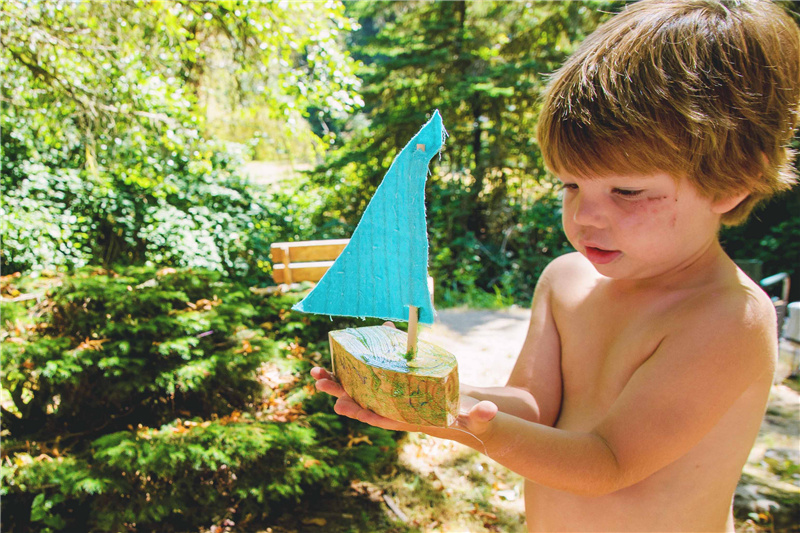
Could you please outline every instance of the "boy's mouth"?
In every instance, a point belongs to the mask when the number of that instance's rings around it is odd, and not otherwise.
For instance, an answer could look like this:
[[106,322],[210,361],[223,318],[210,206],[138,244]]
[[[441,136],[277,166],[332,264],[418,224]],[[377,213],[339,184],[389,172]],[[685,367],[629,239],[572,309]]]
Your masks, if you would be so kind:
[[614,260],[621,255],[621,252],[617,250],[607,250],[592,246],[585,246],[585,255],[593,264],[607,264]]

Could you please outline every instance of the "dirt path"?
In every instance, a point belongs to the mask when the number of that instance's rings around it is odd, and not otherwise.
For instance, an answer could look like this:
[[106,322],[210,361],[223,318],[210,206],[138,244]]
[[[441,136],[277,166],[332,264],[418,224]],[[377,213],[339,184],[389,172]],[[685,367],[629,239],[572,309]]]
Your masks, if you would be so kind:
[[504,385],[515,363],[527,331],[530,318],[530,309],[512,307],[504,310],[479,310],[458,308],[438,310],[436,322],[433,326],[422,331],[420,338],[446,349],[456,356],[459,366],[459,376],[462,382],[483,386]]

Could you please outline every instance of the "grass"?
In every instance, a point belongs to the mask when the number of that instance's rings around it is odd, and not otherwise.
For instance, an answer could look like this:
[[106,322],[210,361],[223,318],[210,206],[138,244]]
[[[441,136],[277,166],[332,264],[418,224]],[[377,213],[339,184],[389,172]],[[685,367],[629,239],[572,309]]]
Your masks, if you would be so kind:
[[396,473],[381,480],[377,485],[390,495],[407,519],[408,531],[432,531],[453,532],[476,531],[499,531],[511,533],[525,531],[524,508],[522,496],[523,478],[467,447],[454,442],[438,439],[421,434],[409,434],[401,444]]
[[261,529],[259,533],[290,533],[303,532],[336,533],[365,532],[406,533],[439,532],[444,533],[487,532],[520,533],[526,531],[522,493],[523,478],[465,446],[419,433],[405,434],[400,442],[398,459],[395,465],[379,479],[371,481],[355,481],[336,498],[303,505],[301,511],[278,519],[271,527]]

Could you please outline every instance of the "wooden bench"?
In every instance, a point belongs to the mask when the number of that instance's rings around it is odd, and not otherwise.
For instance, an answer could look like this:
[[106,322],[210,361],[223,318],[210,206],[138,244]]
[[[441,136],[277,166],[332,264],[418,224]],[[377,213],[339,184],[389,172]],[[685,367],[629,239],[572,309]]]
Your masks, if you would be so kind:
[[327,240],[288,242],[273,243],[270,248],[273,268],[273,280],[279,284],[290,284],[305,281],[315,282],[320,280],[325,273],[333,264],[335,260],[341,253],[349,242],[349,239],[332,239]]

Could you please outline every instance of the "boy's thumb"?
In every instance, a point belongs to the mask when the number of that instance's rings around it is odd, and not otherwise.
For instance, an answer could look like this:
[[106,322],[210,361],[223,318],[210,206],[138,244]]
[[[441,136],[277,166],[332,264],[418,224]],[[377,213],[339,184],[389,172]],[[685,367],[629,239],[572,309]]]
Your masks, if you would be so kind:
[[498,411],[497,405],[490,401],[484,400],[479,402],[470,409],[469,414],[469,419],[479,423],[492,421],[496,415]]

